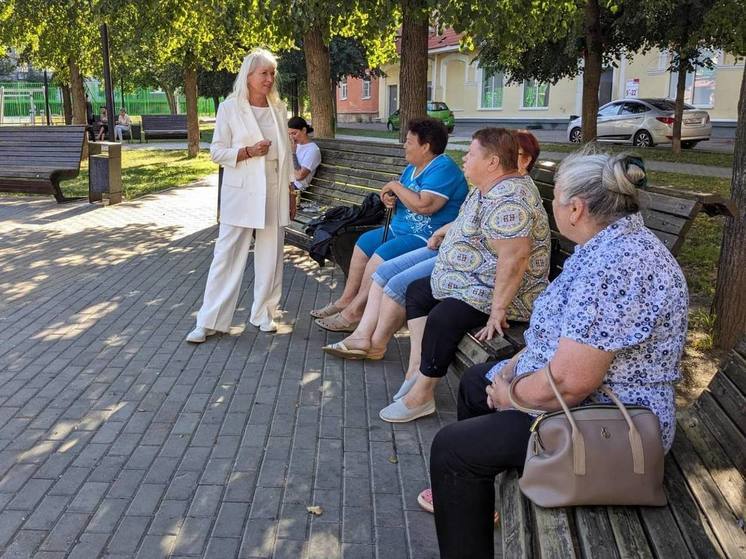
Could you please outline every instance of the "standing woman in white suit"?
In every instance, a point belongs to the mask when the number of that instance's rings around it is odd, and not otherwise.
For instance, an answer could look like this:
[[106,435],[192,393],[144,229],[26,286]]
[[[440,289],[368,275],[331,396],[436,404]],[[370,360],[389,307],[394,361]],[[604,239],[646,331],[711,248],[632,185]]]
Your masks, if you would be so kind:
[[273,319],[281,297],[283,262],[284,228],[290,221],[290,186],[294,177],[285,106],[280,100],[275,83],[277,61],[271,53],[262,49],[255,49],[245,57],[235,82],[233,93],[219,106],[211,149],[212,160],[224,167],[220,205],[220,227],[205,290],[203,305],[198,313],[196,327],[187,337],[188,342],[201,343],[212,334],[229,330],[237,303],[244,270],[253,233],[256,237],[254,253],[254,298],[249,321],[266,333],[278,329]]

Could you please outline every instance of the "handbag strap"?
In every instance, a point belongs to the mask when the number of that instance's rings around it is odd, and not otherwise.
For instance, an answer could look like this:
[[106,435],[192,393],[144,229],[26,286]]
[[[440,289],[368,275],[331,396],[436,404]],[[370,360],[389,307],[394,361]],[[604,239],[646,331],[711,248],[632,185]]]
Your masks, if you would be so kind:
[[[575,475],[585,475],[586,471],[585,448],[584,439],[567,405],[556,386],[551,371],[551,366],[548,362],[544,369],[547,379],[571,426],[571,432],[573,447],[573,467]],[[543,414],[547,411],[530,408],[526,406],[518,400],[515,394],[515,387],[518,381],[528,375],[522,375],[514,378],[509,387],[508,396],[512,406],[516,409],[531,414]]]
[[626,408],[613,391],[606,385],[602,385],[600,389],[619,409],[628,425],[629,429],[628,435],[633,459],[633,465],[634,473],[642,475],[645,473],[644,460],[644,451],[641,436]]

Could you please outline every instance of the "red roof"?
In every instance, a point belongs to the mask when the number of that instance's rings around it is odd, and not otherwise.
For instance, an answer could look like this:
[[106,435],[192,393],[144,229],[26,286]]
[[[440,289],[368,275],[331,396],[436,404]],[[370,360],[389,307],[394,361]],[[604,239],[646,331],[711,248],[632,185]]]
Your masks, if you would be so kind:
[[[428,51],[430,51],[447,47],[458,46],[463,33],[457,33],[451,28],[447,28],[441,34],[431,31],[428,38]],[[396,46],[397,54],[401,54],[401,29],[400,29],[395,40],[396,40]]]
[[451,28],[447,28],[440,34],[431,33],[428,39],[428,51],[445,47],[454,46],[458,46],[463,33],[457,33]]

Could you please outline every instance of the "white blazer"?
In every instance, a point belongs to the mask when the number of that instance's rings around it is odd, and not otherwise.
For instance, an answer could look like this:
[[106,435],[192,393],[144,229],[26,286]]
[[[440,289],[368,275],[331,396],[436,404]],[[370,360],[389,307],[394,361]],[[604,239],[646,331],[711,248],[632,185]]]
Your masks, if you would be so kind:
[[[225,224],[249,228],[265,228],[267,185],[265,166],[265,157],[254,157],[237,162],[238,152],[245,146],[251,146],[264,139],[255,117],[248,103],[239,104],[235,98],[229,98],[219,105],[213,137],[210,149],[212,161],[224,167],[220,205],[220,221]],[[281,103],[277,105],[269,105],[278,131],[279,196],[280,227],[289,225],[289,185],[294,179],[291,149],[290,151],[285,105]]]

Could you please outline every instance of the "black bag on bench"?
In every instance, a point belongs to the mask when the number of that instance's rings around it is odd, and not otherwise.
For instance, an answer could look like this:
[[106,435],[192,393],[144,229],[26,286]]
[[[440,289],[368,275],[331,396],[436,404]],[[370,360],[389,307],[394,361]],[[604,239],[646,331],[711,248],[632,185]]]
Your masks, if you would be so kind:
[[309,256],[321,266],[324,266],[326,258],[330,258],[332,241],[338,236],[353,227],[380,225],[385,217],[385,207],[381,201],[378,193],[373,192],[367,195],[360,206],[336,206],[328,210],[321,216],[308,223],[305,231],[312,239],[309,249]]

